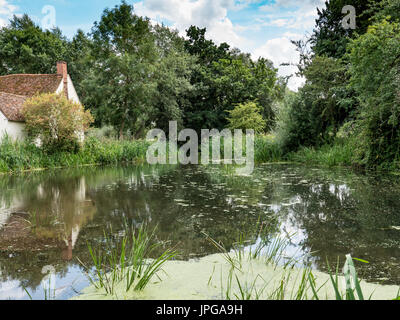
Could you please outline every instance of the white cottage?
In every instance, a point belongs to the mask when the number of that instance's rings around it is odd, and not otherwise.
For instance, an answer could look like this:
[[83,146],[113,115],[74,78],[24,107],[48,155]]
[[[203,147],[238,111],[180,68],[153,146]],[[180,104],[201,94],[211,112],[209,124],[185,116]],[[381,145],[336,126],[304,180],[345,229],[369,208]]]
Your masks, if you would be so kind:
[[14,140],[18,139],[22,140],[25,136],[24,129],[24,118],[21,112],[23,106],[26,99],[38,94],[45,93],[64,93],[68,99],[80,103],[80,101],[68,72],[66,62],[61,61],[57,63],[57,74],[17,74],[4,76],[0,76],[0,140],[6,133]]

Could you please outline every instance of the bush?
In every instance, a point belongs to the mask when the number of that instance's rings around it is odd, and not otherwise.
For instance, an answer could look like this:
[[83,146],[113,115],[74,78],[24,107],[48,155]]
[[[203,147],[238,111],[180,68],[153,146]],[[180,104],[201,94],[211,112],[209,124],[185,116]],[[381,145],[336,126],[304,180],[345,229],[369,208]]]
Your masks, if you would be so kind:
[[85,111],[81,104],[68,100],[64,95],[58,94],[43,94],[32,97],[26,101],[22,112],[26,121],[25,129],[29,137],[33,140],[40,139],[41,144],[47,152],[64,151],[77,151],[82,140],[81,138],[94,120],[89,111]]
[[354,164],[353,159],[353,148],[352,144],[347,141],[338,141],[332,145],[325,145],[317,149],[313,147],[302,147],[298,152],[289,154],[288,157],[291,161],[302,163],[309,165],[318,165],[331,167],[342,166],[351,166]]
[[300,146],[315,146],[320,137],[321,131],[317,129],[322,126],[315,125],[312,120],[318,119],[315,115],[310,114],[312,107],[309,100],[302,91],[298,93],[288,92],[285,97],[284,101],[278,111],[276,129],[277,142],[284,154],[298,150]]
[[263,118],[261,114],[261,110],[259,106],[254,102],[249,102],[237,105],[234,110],[228,111],[230,115],[227,120],[228,120],[230,129],[239,129],[244,130],[253,129],[257,133],[263,133],[266,127],[266,123]]
[[255,138],[255,159],[256,163],[274,162],[283,160],[283,155],[282,150],[276,140],[276,138],[270,135],[265,136],[261,135],[257,135]]

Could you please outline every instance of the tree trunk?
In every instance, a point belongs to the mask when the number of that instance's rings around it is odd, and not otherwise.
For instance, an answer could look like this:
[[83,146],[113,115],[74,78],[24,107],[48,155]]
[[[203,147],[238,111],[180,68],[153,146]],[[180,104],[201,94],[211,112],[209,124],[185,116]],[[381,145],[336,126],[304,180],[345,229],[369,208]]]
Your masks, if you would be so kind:
[[122,120],[122,123],[120,128],[119,139],[122,140],[124,139],[124,132],[125,124],[125,120]]

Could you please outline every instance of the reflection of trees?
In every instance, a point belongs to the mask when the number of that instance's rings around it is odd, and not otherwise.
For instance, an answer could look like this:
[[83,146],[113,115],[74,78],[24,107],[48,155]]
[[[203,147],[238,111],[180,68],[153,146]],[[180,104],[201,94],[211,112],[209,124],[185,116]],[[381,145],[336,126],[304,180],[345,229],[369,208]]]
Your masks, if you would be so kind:
[[[17,251],[25,250],[23,237],[32,238],[32,241],[45,239],[58,240],[65,243],[66,247],[71,250],[83,225],[93,218],[95,210],[93,203],[87,198],[85,178],[77,176],[66,179],[59,177],[51,176],[51,177],[30,187],[29,192],[21,193],[19,204],[19,211],[26,212],[25,219],[27,223],[20,223],[21,228],[14,228],[12,250]],[[0,235],[5,234],[7,230],[7,225]],[[30,227],[30,231],[27,235],[26,229]],[[19,247],[19,239],[20,237],[22,247]],[[67,253],[66,258],[71,254]],[[6,236],[2,238],[6,241]]]
[[[43,277],[41,269],[44,265],[54,265],[61,276],[66,271],[67,261],[72,259],[72,252],[78,237],[81,228],[91,220],[96,210],[93,204],[87,196],[85,178],[80,170],[75,171],[50,171],[45,174],[33,174],[16,177],[8,177],[10,186],[14,187],[13,193],[9,192],[6,198],[3,193],[2,201],[9,201],[8,206],[19,211],[19,214],[12,214],[7,223],[0,231],[0,261],[3,279],[20,279],[25,286],[35,288],[40,282]],[[2,177],[3,183],[7,179]]]
[[400,253],[398,249],[400,244],[400,236],[399,232],[388,230],[390,226],[400,226],[400,204],[398,200],[399,185],[389,181],[379,181],[373,178],[351,176],[351,179],[346,179],[346,175],[338,175],[342,180],[335,183],[329,183],[319,176],[309,177],[309,182],[305,185],[293,185],[288,187],[293,197],[300,197],[301,201],[287,209],[284,215],[286,220],[298,230],[302,230],[306,235],[303,239],[301,245],[306,252],[309,248],[314,252],[315,262],[321,269],[326,270],[326,257],[334,266],[338,258],[350,253],[355,257],[371,261],[369,265],[362,264],[358,265],[361,276],[367,279],[374,280],[385,277],[390,278],[393,283],[400,283],[400,272],[388,264],[400,261]]
[[[205,232],[214,239],[223,243],[229,250],[236,241],[240,232],[248,234],[249,238],[255,238],[256,230],[256,224],[260,215],[265,215],[262,209],[256,205],[261,197],[254,183],[230,183],[229,176],[210,174],[207,170],[191,167],[182,167],[182,168],[162,174],[155,180],[138,179],[134,177],[125,179],[123,183],[117,183],[111,190],[107,185],[97,189],[90,194],[98,209],[96,223],[103,225],[109,223],[113,225],[121,225],[124,218],[135,223],[148,222],[151,228],[158,226],[157,236],[160,241],[171,241],[171,245],[176,245],[184,258],[193,255],[206,255],[217,251],[202,232]],[[228,201],[233,197],[243,197],[245,191],[247,208],[238,207],[234,202]],[[131,173],[126,169],[125,177],[130,177]]]
[[333,264],[339,256],[351,253],[356,257],[372,261],[370,266],[361,266],[361,276],[375,278],[381,277],[371,273],[381,269],[380,262],[387,262],[386,275],[399,280],[399,273],[389,262],[399,263],[400,258],[398,250],[400,232],[380,229],[400,225],[398,194],[400,189],[396,183],[328,170],[314,170],[293,166],[259,166],[252,177],[235,176],[231,169],[216,167],[133,166],[114,168],[90,168],[45,172],[12,177],[0,176],[0,207],[14,207],[16,211],[35,213],[36,220],[29,218],[36,226],[31,230],[29,239],[24,234],[25,244],[22,240],[23,231],[15,233],[20,237],[12,250],[0,246],[0,265],[3,279],[18,279],[31,288],[39,285],[42,278],[41,268],[46,265],[54,265],[61,276],[66,275],[69,267],[78,264],[77,257],[87,265],[92,265],[86,242],[101,244],[104,230],[112,229],[116,236],[121,230],[125,220],[134,224],[148,223],[151,229],[158,225],[157,240],[168,241],[166,247],[177,246],[183,258],[206,255],[217,251],[204,236],[204,232],[230,249],[237,240],[240,232],[246,234],[250,244],[255,242],[257,233],[256,226],[259,218],[270,221],[277,221],[272,217],[279,217],[286,227],[299,231],[302,235],[299,245],[305,251],[314,250],[313,261],[323,270],[327,256]]

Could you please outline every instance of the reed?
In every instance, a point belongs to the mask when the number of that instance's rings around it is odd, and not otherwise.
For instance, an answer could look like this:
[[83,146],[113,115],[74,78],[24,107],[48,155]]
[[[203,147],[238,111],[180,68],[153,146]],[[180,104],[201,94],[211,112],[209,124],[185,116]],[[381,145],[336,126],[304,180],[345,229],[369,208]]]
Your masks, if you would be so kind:
[[[329,279],[318,286],[317,282],[310,265],[306,265],[302,269],[298,269],[294,266],[299,262],[292,257],[287,263],[283,261],[285,251],[289,244],[291,236],[284,238],[279,237],[276,231],[266,228],[263,223],[259,223],[258,244],[249,247],[248,236],[240,233],[237,242],[229,253],[225,248],[223,244],[219,243],[207,236],[208,240],[218,249],[230,267],[225,284],[221,273],[221,299],[232,300],[319,300],[328,299],[328,294],[321,296],[321,289],[329,290],[328,285],[330,284],[336,300],[365,300],[365,295],[362,290],[361,283],[356,271],[354,260],[364,263],[368,263],[367,261],[347,256],[342,272],[339,271],[339,258],[337,263],[336,270],[332,272],[328,260]],[[276,275],[272,275],[270,279],[266,280],[258,273],[252,280],[242,276],[246,274],[244,268],[244,261],[250,262],[252,261],[265,262],[265,265],[273,266],[277,271]],[[344,278],[345,287],[344,292],[338,282]],[[216,269],[214,269],[208,284],[210,283]],[[398,296],[395,300],[400,300],[400,290]],[[372,294],[368,299],[372,300]],[[246,246],[251,249],[246,250]]]
[[102,289],[109,295],[115,295],[117,286],[123,285],[126,292],[132,291],[142,291],[155,276],[162,270],[162,266],[177,255],[176,251],[169,249],[165,250],[156,259],[150,259],[154,252],[162,247],[160,243],[153,243],[155,230],[150,233],[145,225],[137,229],[131,228],[126,228],[122,239],[117,239],[104,233],[104,242],[100,247],[96,248],[88,244],[89,251],[94,267],[91,269],[81,263],[86,269],[89,280],[94,287],[99,290]]
[[103,165],[123,163],[140,162],[145,160],[149,143],[141,140],[122,141],[116,140],[100,140],[93,137],[87,138],[82,148],[77,152],[57,152],[49,153],[42,149],[27,141],[13,141],[5,135],[0,142],[0,173],[12,173],[32,170],[37,169],[44,169],[70,167],[76,167],[86,165]]

